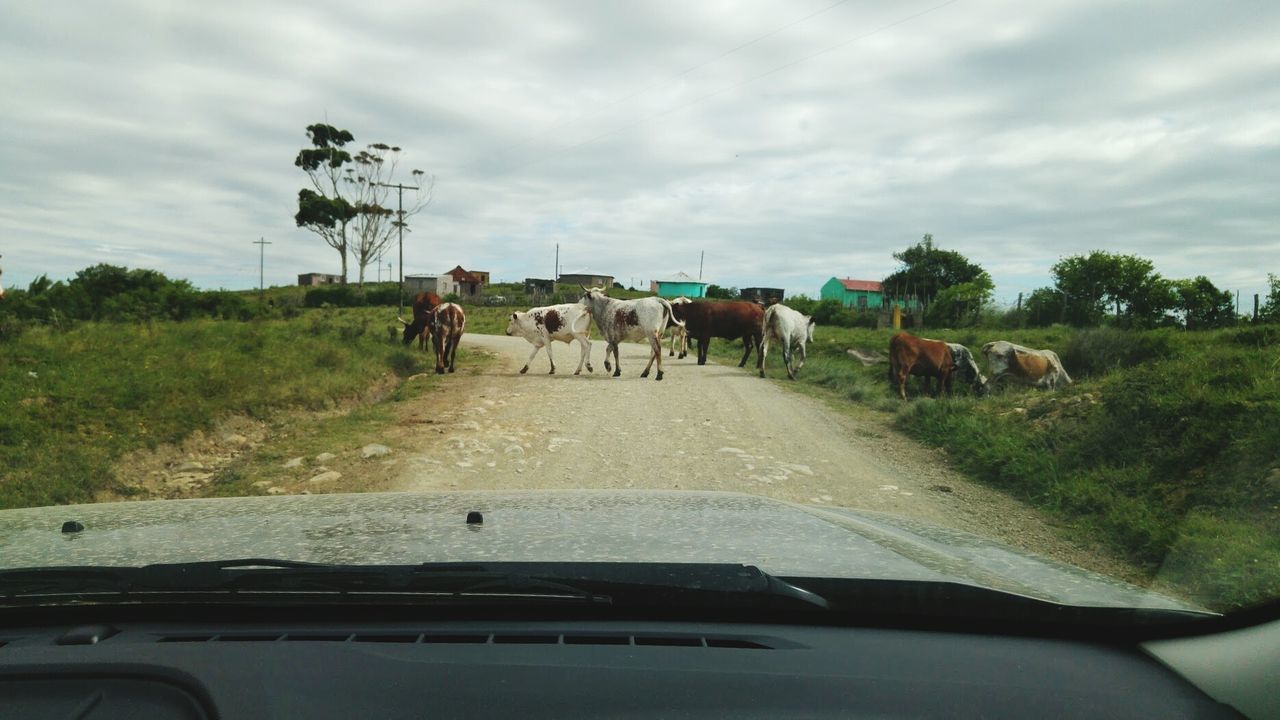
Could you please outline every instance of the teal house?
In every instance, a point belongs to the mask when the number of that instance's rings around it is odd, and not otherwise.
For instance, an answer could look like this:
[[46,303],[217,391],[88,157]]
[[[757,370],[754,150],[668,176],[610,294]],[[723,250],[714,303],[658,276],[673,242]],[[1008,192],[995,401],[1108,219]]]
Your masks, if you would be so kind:
[[881,310],[883,303],[883,290],[882,283],[878,281],[860,280],[831,277],[822,287],[820,291],[820,299],[825,300],[831,299],[838,300],[846,308],[862,310]]
[[650,281],[650,290],[663,298],[673,298],[682,296],[690,298],[705,298],[707,283],[696,280],[681,271],[668,278]]

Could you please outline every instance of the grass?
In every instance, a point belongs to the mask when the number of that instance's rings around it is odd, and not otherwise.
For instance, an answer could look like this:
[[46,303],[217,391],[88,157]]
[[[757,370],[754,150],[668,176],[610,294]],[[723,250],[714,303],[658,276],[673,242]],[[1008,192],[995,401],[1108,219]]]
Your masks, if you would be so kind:
[[366,391],[380,381],[426,371],[433,362],[426,355],[388,342],[389,309],[362,308],[346,310],[312,310],[290,320],[161,322],[145,324],[83,323],[63,331],[37,326],[0,345],[0,453],[0,508],[89,502],[101,490],[127,491],[112,474],[112,462],[128,451],[177,441],[234,413],[263,419],[280,408],[326,409]]
[[[846,352],[849,348],[885,353],[893,331],[818,327],[798,383],[821,389],[828,396],[893,413],[891,421],[916,439],[948,450],[950,456],[969,476],[1009,492],[1068,524],[1077,535],[1099,539],[1164,585],[1218,610],[1247,606],[1280,596],[1280,359],[1280,328],[1266,326],[1199,332],[1168,329],[1133,333],[1110,328],[1079,330],[1057,326],[1024,330],[928,330],[925,335],[963,343],[975,351],[988,340],[1007,339],[1027,346],[1055,348],[1076,384],[1054,393],[1011,387],[982,399],[957,386],[955,396],[938,401],[899,402],[890,390],[886,364],[864,366]],[[738,344],[716,340],[711,350],[719,358],[736,361]],[[770,353],[769,377],[785,377],[779,353]],[[914,399],[921,393],[914,380],[907,390]]]

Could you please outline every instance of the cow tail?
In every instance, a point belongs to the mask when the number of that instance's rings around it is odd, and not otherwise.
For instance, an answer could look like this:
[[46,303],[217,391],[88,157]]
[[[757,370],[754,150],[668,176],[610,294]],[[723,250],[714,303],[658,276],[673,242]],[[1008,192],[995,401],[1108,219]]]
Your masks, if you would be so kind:
[[664,298],[659,297],[658,299],[664,308],[669,324],[673,324],[684,329],[685,323],[675,318],[672,306],[669,301]]

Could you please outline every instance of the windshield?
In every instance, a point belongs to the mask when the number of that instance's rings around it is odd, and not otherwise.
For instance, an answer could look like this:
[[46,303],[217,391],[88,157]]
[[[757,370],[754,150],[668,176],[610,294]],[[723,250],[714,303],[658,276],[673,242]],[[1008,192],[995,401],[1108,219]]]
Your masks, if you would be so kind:
[[1279,7],[1264,3],[871,3],[571,3],[225,6],[12,6],[0,31],[8,143],[0,180],[0,569],[134,566],[257,558],[349,565],[491,562],[713,563],[754,566],[775,576],[968,584],[1073,606],[1239,611],[1280,597],[1280,190]]

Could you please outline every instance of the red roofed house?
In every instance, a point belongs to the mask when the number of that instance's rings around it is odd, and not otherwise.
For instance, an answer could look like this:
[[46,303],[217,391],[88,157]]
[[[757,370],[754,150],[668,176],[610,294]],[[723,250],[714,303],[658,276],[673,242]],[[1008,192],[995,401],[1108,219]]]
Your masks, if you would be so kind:
[[482,287],[489,282],[489,273],[485,271],[467,271],[459,265],[445,274],[451,277],[456,285],[458,295],[465,297],[475,297],[479,295]]
[[820,291],[820,296],[822,300],[833,299],[838,300],[845,308],[854,308],[862,310],[880,310],[883,303],[883,290],[882,283],[878,281],[831,277],[822,287]]

